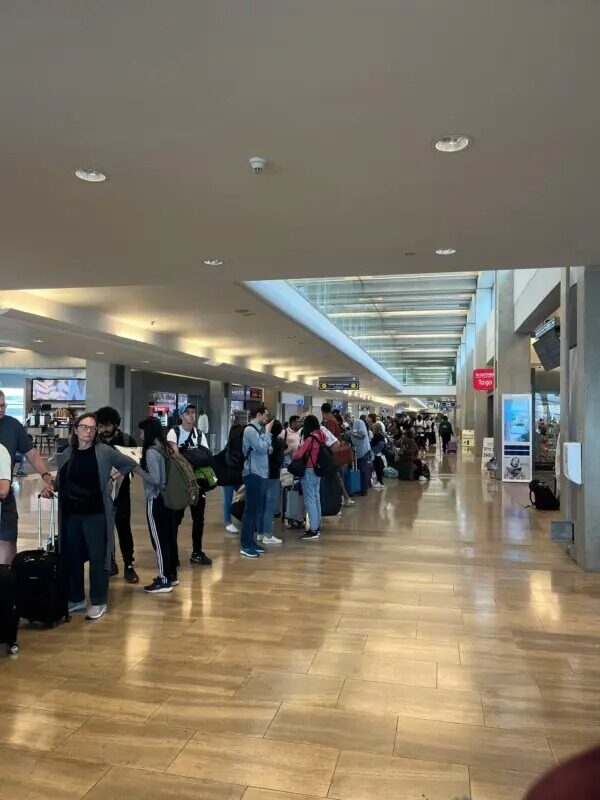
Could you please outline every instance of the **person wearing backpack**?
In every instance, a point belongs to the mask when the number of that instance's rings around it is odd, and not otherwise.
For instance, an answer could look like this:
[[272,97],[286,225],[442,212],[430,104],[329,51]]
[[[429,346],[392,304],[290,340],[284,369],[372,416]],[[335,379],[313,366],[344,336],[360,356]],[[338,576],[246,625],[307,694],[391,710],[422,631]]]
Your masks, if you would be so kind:
[[226,533],[233,536],[238,535],[239,531],[232,519],[231,508],[234,495],[242,485],[242,473],[244,462],[244,458],[242,450],[242,441],[244,426],[239,422],[234,422],[230,429],[226,446],[215,458],[215,469],[223,495],[223,515]]
[[175,513],[166,507],[162,494],[166,486],[168,447],[163,426],[157,417],[149,417],[139,422],[139,427],[143,440],[142,455],[140,465],[149,475],[143,478],[144,495],[146,503],[146,515],[151,541],[156,554],[158,574],[150,584],[144,587],[145,592],[154,594],[171,592],[179,582],[177,575],[177,553]]
[[259,532],[263,519],[269,471],[269,455],[272,450],[272,436],[271,432],[274,420],[269,421],[269,410],[262,406],[250,411],[250,423],[243,429],[242,448],[244,457],[243,480],[246,489],[245,502],[240,540],[240,554],[246,558],[256,558],[267,551],[261,546],[255,541],[255,533]]
[[438,428],[440,436],[442,443],[442,450],[446,454],[448,445],[452,438],[453,434],[453,430],[452,425],[446,415],[443,415],[442,420],[439,424]]
[[[196,407],[189,403],[182,413],[182,424],[170,430],[167,435],[167,442],[170,449],[175,453],[182,453],[189,449],[201,447],[209,448],[206,436],[196,428]],[[206,500],[206,495],[203,486],[198,482],[200,491],[197,503],[190,506],[190,510],[192,518],[192,551],[189,563],[199,565],[212,566],[212,559],[205,554],[202,548]],[[176,533],[185,515],[185,509],[175,512]]]
[[317,473],[317,467],[322,448],[326,447],[326,435],[321,429],[319,421],[315,415],[307,415],[304,420],[303,433],[303,442],[294,456],[294,460],[305,461],[305,470],[301,482],[305,505],[309,519],[309,530],[299,538],[303,541],[313,541],[320,537],[321,516],[320,485],[321,478]]
[[261,528],[261,533],[257,533],[257,538],[262,541],[262,545],[277,545],[282,544],[282,540],[273,534],[275,512],[281,497],[281,483],[280,474],[284,459],[284,442],[280,435],[283,429],[281,422],[275,418],[272,425],[271,432],[272,437],[271,441],[272,445],[269,457],[269,476],[267,485],[264,510]]

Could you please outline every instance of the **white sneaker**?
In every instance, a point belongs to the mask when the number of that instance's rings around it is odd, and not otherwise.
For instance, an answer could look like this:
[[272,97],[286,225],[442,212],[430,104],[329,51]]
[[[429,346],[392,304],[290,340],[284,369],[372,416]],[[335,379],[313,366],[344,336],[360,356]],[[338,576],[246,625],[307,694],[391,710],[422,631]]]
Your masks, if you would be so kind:
[[419,482],[427,482],[428,479],[423,475],[422,475],[418,478]]
[[236,526],[235,524],[231,523],[227,525],[225,529],[226,533],[233,535],[235,535],[239,533],[239,531]]
[[256,537],[257,542],[261,542],[263,539],[264,534],[260,533],[258,533],[257,532]]
[[282,544],[283,540],[273,535],[268,536],[263,536],[262,540],[262,544],[267,545],[275,545]]
[[345,507],[350,507],[355,505],[355,501],[349,498],[343,500],[342,505]]
[[107,613],[107,604],[102,604],[100,605],[91,605],[85,618],[88,620],[94,620],[98,619],[102,616]]
[[381,483],[376,483],[373,488],[378,489],[380,490],[384,488],[384,485]]

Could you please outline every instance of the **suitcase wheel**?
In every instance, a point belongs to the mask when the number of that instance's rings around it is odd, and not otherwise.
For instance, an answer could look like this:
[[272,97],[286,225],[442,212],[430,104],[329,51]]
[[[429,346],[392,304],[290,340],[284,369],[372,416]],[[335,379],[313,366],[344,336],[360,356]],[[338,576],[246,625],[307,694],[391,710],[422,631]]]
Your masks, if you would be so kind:
[[7,646],[8,653],[11,655],[17,655],[19,651],[19,647],[17,643],[12,643]]

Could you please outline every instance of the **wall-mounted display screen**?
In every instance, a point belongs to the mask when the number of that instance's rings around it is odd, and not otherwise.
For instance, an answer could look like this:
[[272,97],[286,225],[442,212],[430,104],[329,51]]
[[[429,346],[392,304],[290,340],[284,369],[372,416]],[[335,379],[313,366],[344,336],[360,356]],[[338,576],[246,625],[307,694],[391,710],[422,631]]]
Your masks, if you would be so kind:
[[68,379],[33,379],[32,384],[32,401],[50,402],[54,401],[61,402],[84,402],[86,398],[86,379]]
[[170,412],[173,412],[177,406],[177,394],[170,392],[152,392],[152,404],[159,406],[167,406]]

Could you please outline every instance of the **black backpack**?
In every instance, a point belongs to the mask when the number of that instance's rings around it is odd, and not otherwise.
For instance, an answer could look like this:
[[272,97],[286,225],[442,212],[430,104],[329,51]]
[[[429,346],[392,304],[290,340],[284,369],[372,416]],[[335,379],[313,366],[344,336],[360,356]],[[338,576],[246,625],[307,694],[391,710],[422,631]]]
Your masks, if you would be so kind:
[[538,510],[557,510],[561,507],[558,499],[548,484],[538,480],[532,480],[529,484],[529,488],[531,504]]
[[243,452],[243,436],[246,425],[239,424],[239,430],[233,431],[230,435],[224,451],[224,459],[226,467],[232,470],[243,470],[245,459]]
[[[336,473],[337,469],[337,465],[329,447],[320,442],[319,454],[314,469],[316,475],[320,477],[326,476],[330,476]],[[311,433],[311,438],[316,438],[312,435]]]

